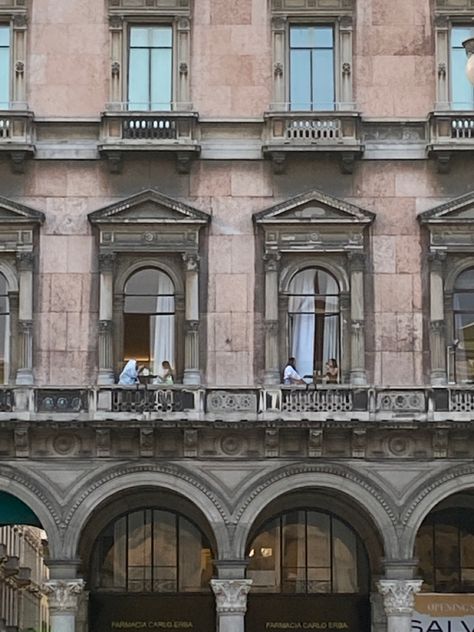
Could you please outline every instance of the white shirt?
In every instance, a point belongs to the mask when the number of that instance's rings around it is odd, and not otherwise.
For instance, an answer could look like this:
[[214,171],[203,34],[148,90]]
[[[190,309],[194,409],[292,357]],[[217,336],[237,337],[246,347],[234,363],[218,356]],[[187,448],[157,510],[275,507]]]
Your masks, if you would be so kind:
[[297,381],[302,379],[300,375],[298,373],[291,365],[287,365],[284,370],[283,380],[284,384],[292,384],[296,382]]

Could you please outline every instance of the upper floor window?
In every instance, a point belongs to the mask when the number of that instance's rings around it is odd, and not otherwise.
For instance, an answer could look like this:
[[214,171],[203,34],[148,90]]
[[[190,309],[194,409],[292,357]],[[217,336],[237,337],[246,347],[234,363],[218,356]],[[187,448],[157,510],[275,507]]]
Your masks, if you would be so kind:
[[314,510],[298,510],[285,513],[267,522],[253,540],[247,553],[250,559],[247,574],[253,581],[252,591],[261,592],[306,593],[358,593],[367,594],[369,590],[369,574],[367,557],[361,541],[355,532],[345,523],[333,515]]
[[334,110],[335,100],[334,61],[334,29],[332,25],[290,25],[290,110]]
[[453,345],[454,365],[454,381],[459,382],[474,381],[474,268],[470,268],[459,274],[455,281],[453,296],[453,340],[456,343]]
[[160,375],[162,364],[165,360],[175,368],[175,290],[173,282],[169,276],[160,270],[152,268],[147,268],[134,273],[128,280],[125,286],[124,311],[124,362],[133,359],[146,366],[153,375]]
[[10,37],[11,37],[9,25],[0,25],[0,109],[8,109],[10,102]]
[[331,365],[339,366],[340,330],[339,297],[339,289],[336,279],[321,268],[308,268],[295,274],[290,283],[288,301],[289,339],[290,355],[298,359],[298,369],[301,375],[308,377],[320,377],[324,375],[326,365]]
[[4,275],[0,273],[0,383],[4,384],[9,382],[10,374],[10,312],[7,280]]
[[463,25],[453,25],[450,32],[450,81],[451,101],[453,109],[468,110],[474,109],[474,88],[467,78],[465,73],[466,61],[466,52],[461,43],[469,38],[474,37],[474,27]]
[[129,109],[136,110],[170,110],[172,101],[172,74],[173,32],[172,27],[168,25],[145,25],[130,27],[129,35],[130,39],[129,50],[128,77],[128,101]]

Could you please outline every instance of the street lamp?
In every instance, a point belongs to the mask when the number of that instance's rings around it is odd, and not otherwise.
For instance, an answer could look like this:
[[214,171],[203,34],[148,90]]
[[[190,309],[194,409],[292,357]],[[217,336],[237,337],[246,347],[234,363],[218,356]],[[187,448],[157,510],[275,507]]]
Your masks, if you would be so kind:
[[473,86],[474,84],[474,37],[465,40],[462,44],[465,49],[468,59],[466,65],[466,74],[468,79]]

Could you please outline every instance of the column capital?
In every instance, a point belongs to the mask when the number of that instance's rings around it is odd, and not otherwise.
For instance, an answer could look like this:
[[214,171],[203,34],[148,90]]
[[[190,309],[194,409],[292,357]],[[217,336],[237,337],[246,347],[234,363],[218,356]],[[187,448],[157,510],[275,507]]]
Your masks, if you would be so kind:
[[364,272],[366,265],[366,257],[364,252],[360,251],[354,251],[348,251],[348,258],[351,272]]
[[442,267],[446,260],[448,254],[444,251],[434,250],[430,250],[427,255],[427,258],[431,265],[431,268]]
[[199,272],[200,256],[196,253],[182,253],[182,259],[185,264],[186,271],[192,272],[190,271]]
[[32,271],[34,266],[34,256],[32,251],[20,251],[16,253],[16,259],[17,267],[18,271]]
[[114,269],[114,265],[116,257],[115,253],[99,253],[99,271],[102,273],[107,272],[112,273]]
[[414,607],[414,597],[421,589],[423,580],[378,580],[377,587],[383,598],[385,611],[387,615],[411,615]]
[[273,271],[277,271],[279,263],[281,256],[280,252],[276,251],[267,251],[263,256],[264,263],[266,272]]
[[210,583],[216,598],[216,613],[230,613],[235,614],[240,613],[245,614],[247,607],[247,595],[250,590],[253,581],[249,579],[212,579]]
[[83,592],[85,584],[84,580],[80,579],[73,579],[69,580],[63,579],[45,581],[44,587],[45,591],[48,596],[51,609],[57,612],[76,612],[77,606],[78,596]]

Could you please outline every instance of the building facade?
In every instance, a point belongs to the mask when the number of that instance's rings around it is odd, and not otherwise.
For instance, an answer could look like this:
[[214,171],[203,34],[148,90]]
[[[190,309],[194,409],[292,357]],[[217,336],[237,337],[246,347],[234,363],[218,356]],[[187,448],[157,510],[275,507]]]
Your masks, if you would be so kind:
[[[344,629],[356,632],[401,632],[435,630],[433,603],[468,615],[474,588],[474,448],[472,424],[474,409],[474,92],[464,75],[466,55],[462,42],[474,36],[474,0],[67,0],[0,0],[0,524],[38,524],[47,533],[49,578],[45,583],[52,632],[91,632],[138,629],[186,629],[231,632],[295,629]],[[121,370],[131,359],[143,367],[138,384],[117,385]],[[295,357],[302,383],[281,384],[288,357]],[[12,631],[34,627],[0,613]]]

